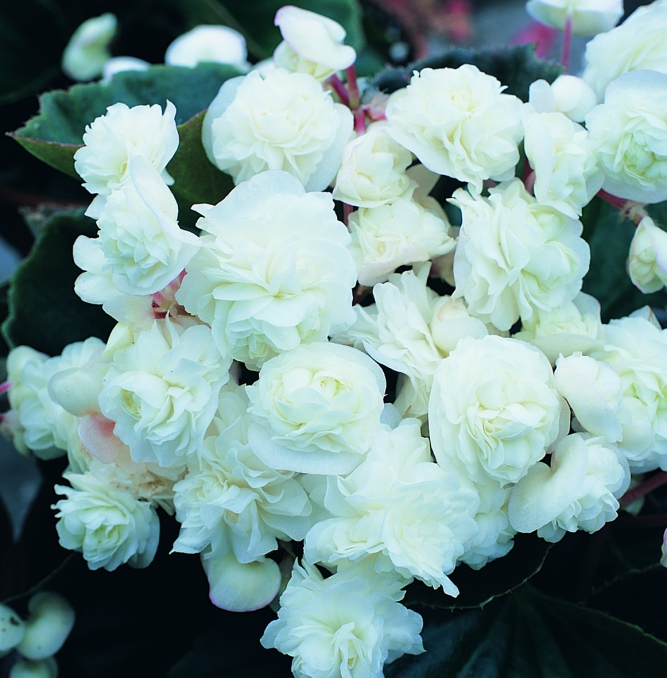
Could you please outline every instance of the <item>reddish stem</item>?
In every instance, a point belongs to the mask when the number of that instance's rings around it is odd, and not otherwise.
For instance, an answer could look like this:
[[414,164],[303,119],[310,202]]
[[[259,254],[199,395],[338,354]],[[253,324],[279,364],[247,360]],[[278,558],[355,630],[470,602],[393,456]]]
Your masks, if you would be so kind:
[[349,217],[352,212],[354,211],[354,207],[353,206],[346,203],[343,203],[343,207],[344,223],[347,228],[348,225]]
[[336,73],[329,78],[328,83],[332,88],[338,97],[342,104],[349,106],[350,102],[348,92],[344,85]]
[[8,380],[0,384],[0,396],[8,391],[9,391],[12,386],[12,382]]
[[366,124],[364,111],[359,107],[354,113],[354,127],[355,131],[359,134],[364,134],[366,131]]
[[345,70],[349,94],[349,99],[348,106],[353,110],[359,107],[360,101],[360,96],[355,66],[353,64]]
[[620,505],[624,507],[643,497],[650,492],[658,488],[667,483],[667,472],[660,472],[626,492],[620,499]]
[[568,10],[566,17],[563,37],[562,54],[561,62],[566,74],[569,72],[572,38],[573,19],[571,10]]
[[597,197],[598,197],[620,210],[623,211],[625,208],[628,201],[613,195],[602,189],[601,190],[597,193]]

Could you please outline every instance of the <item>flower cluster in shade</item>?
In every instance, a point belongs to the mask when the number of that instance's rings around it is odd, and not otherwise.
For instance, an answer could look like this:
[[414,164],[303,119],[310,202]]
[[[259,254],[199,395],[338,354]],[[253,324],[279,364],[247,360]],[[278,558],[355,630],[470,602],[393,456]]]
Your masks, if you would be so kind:
[[[98,237],[77,239],[73,260],[82,270],[74,289],[85,302],[100,305],[118,322],[106,342],[93,338],[70,345],[56,358],[19,346],[8,356],[10,410],[2,422],[20,450],[46,459],[66,454],[69,462],[55,507],[62,546],[81,552],[91,568],[148,567],[160,542],[158,510],[173,515],[181,526],[173,551],[200,555],[214,604],[236,612],[264,607],[279,596],[280,608],[260,642],[292,657],[295,677],[382,677],[383,665],[405,653],[422,653],[420,616],[401,604],[407,586],[417,579],[443,595],[459,595],[450,575],[462,562],[477,570],[511,551],[515,534],[534,532],[551,543],[576,530],[594,532],[615,518],[632,475],[667,468],[667,336],[648,309],[602,324],[598,301],[580,291],[592,256],[583,235],[582,212],[601,188],[620,199],[644,203],[667,198],[667,76],[639,57],[643,21],[665,22],[665,2],[656,2],[614,29],[615,18],[589,46],[585,77],[533,82],[528,103],[506,92],[502,82],[472,66],[417,71],[405,88],[387,96],[340,97],[341,74],[356,58],[338,23],[292,6],[280,9],[275,20],[284,37],[271,63],[222,84],[203,121],[202,145],[211,164],[230,175],[236,187],[215,204],[196,204],[197,233],[181,228],[167,166],[179,147],[175,107],[114,105],[87,127],[74,163],[93,199],[86,213],[97,221]],[[653,292],[667,284],[667,235],[648,215],[640,222],[629,256],[629,275],[642,292]],[[617,31],[626,51],[616,56],[617,77],[603,91],[596,75]],[[440,203],[430,195],[441,176],[465,183]],[[531,12],[559,14],[559,3],[534,3]],[[460,214],[460,227],[451,225],[444,208]],[[303,557],[290,546],[303,541]]]

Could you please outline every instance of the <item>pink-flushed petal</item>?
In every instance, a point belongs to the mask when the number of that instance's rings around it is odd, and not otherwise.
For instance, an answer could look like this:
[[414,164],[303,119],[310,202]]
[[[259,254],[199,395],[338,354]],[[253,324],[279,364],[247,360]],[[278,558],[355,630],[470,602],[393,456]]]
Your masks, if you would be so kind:
[[82,417],[78,429],[78,433],[82,443],[90,453],[94,457],[103,463],[107,464],[115,461],[125,445],[114,433],[115,422],[107,418],[99,412],[94,414],[87,414]]

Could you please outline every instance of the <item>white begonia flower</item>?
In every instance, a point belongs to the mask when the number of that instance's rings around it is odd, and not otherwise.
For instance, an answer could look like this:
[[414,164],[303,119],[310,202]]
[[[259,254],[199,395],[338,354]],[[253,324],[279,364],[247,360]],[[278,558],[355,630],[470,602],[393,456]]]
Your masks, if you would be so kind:
[[173,180],[165,169],[178,147],[179,139],[175,121],[176,108],[167,100],[164,115],[159,105],[141,105],[130,108],[125,103],[117,103],[107,108],[107,113],[95,119],[86,129],[83,138],[84,146],[74,153],[75,169],[84,181],[83,187],[96,196],[86,211],[86,215],[97,219],[103,211],[107,196],[130,181],[130,161],[137,156],[142,156],[154,166],[166,184],[172,184]]
[[551,365],[542,353],[526,343],[496,336],[488,336],[481,339],[462,339],[452,353],[440,363],[435,373],[429,406],[429,427],[434,454],[440,465],[447,470],[450,459],[464,467],[472,480],[484,484],[487,475],[504,484],[517,482],[533,464],[541,459],[563,430],[568,428],[569,411],[556,389]]
[[413,160],[412,153],[398,143],[387,133],[387,122],[379,122],[371,125],[366,133],[355,138],[348,143],[343,154],[342,163],[337,175],[333,193],[334,198],[350,205],[361,207],[372,208],[387,204],[399,198],[410,199],[417,185],[405,172]]
[[244,71],[248,69],[246,41],[242,34],[230,27],[219,25],[200,25],[177,37],[169,46],[166,51],[164,60],[166,64],[171,66],[194,67],[201,62],[212,62],[232,65]]
[[454,259],[455,297],[464,297],[472,314],[502,330],[509,330],[518,319],[529,320],[536,310],[549,311],[574,298],[581,288],[583,278],[589,267],[590,253],[588,244],[581,236],[583,226],[580,221],[568,217],[548,206],[539,204],[527,191],[519,178],[490,189],[488,199],[458,188],[450,201],[462,210],[463,220]]
[[619,442],[623,436],[623,430],[619,417],[623,417],[623,392],[621,378],[612,368],[601,361],[576,353],[567,357],[561,356],[556,363],[555,381],[558,391],[568,402],[579,424],[590,434],[604,438],[609,443]]
[[464,544],[477,535],[478,529],[473,517],[480,501],[473,487],[462,489],[459,480],[432,461],[428,439],[421,437],[421,422],[416,419],[404,419],[396,429],[379,432],[373,440],[367,458],[346,478],[329,477],[324,504],[334,517],[315,524],[306,536],[304,554],[307,560],[341,568],[349,566],[350,562],[368,562],[368,569],[378,573],[394,570],[407,579],[417,578],[434,588],[441,586],[447,595],[458,596],[458,589],[447,576],[454,570],[457,560],[464,552]]
[[667,233],[657,226],[651,218],[646,216],[638,224],[631,243],[627,265],[629,275],[634,285],[646,295],[660,290],[667,285]]
[[203,325],[192,325],[184,329],[167,318],[163,321],[155,321],[151,329],[141,332],[131,346],[115,352],[99,401],[102,413],[115,423],[114,434],[129,446],[134,460],[144,462],[156,462],[162,466],[182,465],[185,455],[193,454],[202,443],[205,433],[215,414],[219,390],[228,381],[231,358],[221,354],[215,346],[210,329]]
[[129,71],[144,71],[149,69],[152,64],[141,59],[129,56],[120,56],[109,59],[104,65],[102,75],[101,84],[108,84],[117,73]]
[[322,191],[331,183],[339,169],[344,148],[352,132],[353,116],[349,109],[341,104],[335,104],[330,94],[310,75],[277,70],[263,77],[256,71],[226,81],[210,105],[204,119],[202,130],[202,143],[210,161],[221,170],[231,175],[237,185],[265,170],[284,170],[296,177],[308,191]]
[[512,526],[519,532],[526,533],[536,531],[539,536],[550,542],[558,542],[566,532],[574,532],[580,529],[592,533],[602,528],[605,523],[615,520],[619,506],[618,499],[628,487],[629,475],[615,450],[598,437],[585,437],[580,434],[572,434],[563,439],[552,454],[551,466],[541,462],[534,465],[512,490],[509,502],[509,516]]
[[117,32],[117,20],[115,15],[111,13],[106,13],[100,16],[88,19],[79,26],[71,37],[63,53],[61,66],[64,73],[69,77],[75,80],[82,81],[92,80],[102,74],[104,65],[111,57],[108,47]]
[[73,487],[55,485],[55,493],[66,496],[51,507],[56,509],[58,521],[56,525],[60,545],[64,548],[81,552],[91,570],[102,568],[112,572],[125,562],[136,568],[147,567],[153,560],[159,540],[159,518],[148,502],[138,500],[129,492],[107,485],[88,473],[82,475],[67,473],[63,476]]
[[256,382],[247,388],[250,404],[249,411],[255,421],[248,430],[249,440],[257,456],[270,467],[281,470],[328,475],[348,474],[361,462],[370,445],[371,438],[379,430],[386,384],[383,372],[373,360],[357,349],[332,343],[317,342],[302,345],[265,363]]
[[602,325],[600,315],[600,304],[595,298],[580,291],[574,299],[548,311],[537,309],[530,319],[523,320],[521,331],[515,334],[513,338],[528,342],[540,349],[548,358],[553,366],[560,355],[568,356],[577,351],[584,353],[601,346]]
[[585,69],[582,77],[594,90],[600,102],[603,98],[608,84],[626,72],[642,69],[655,70],[667,73],[667,42],[664,37],[667,26],[667,4],[658,0],[649,5],[640,7],[618,27],[597,36],[587,43],[585,54]]
[[197,205],[196,210],[205,217],[196,223],[203,230],[202,247],[191,262],[176,298],[188,311],[212,326],[215,341],[222,351],[256,370],[269,359],[302,343],[326,340],[328,335],[342,330],[353,322],[352,289],[356,282],[356,266],[346,247],[351,239],[347,230],[336,218],[330,194],[305,192],[299,181],[286,172],[273,171],[263,173],[236,188],[217,206]]
[[356,52],[352,47],[343,44],[346,34],[345,29],[337,22],[321,15],[295,6],[283,6],[276,14],[274,23],[280,29],[284,42],[279,45],[274,54],[274,59],[278,66],[283,66],[289,70],[309,73],[319,80],[324,80],[337,71],[344,70],[353,64],[356,58]]
[[424,651],[420,635],[423,623],[420,615],[398,603],[405,596],[401,588],[406,583],[395,575],[372,572],[362,566],[350,567],[324,579],[316,567],[304,561],[303,566],[295,563],[289,583],[281,596],[278,618],[270,623],[260,641],[264,648],[274,648],[282,653],[293,657],[292,672],[296,678],[382,678],[384,664],[406,654],[418,654]]
[[590,36],[609,31],[614,28],[623,15],[623,0],[529,0],[526,4],[526,10],[531,17],[537,21],[560,30],[564,30],[568,15],[572,18],[572,31],[573,35]]
[[523,115],[523,123],[525,134],[524,146],[527,159],[535,172],[534,195],[540,204],[550,206],[573,219],[580,217],[582,210],[602,187],[604,176],[597,164],[593,144],[589,141],[587,131],[561,113],[537,113],[533,112]]
[[587,114],[597,103],[597,98],[594,91],[586,81],[581,78],[567,74],[562,74],[551,84],[550,88],[554,96],[555,110],[562,113],[575,122],[583,122]]
[[595,107],[586,117],[586,125],[589,131],[589,137],[593,143],[599,166],[605,172],[604,190],[618,197],[643,203],[657,203],[667,199],[667,74],[645,70],[637,70],[620,76],[606,88],[604,103]]
[[[178,214],[177,202],[153,165],[142,156],[136,156],[129,161],[130,181],[120,188],[112,191],[107,198],[105,208],[97,222],[100,230],[98,240],[93,242],[101,249],[107,263],[105,268],[110,268],[113,285],[123,294],[134,295],[146,295],[158,292],[174,280],[185,268],[200,246],[199,239],[193,233],[180,229],[177,222]],[[85,271],[94,266],[95,259],[86,260],[84,251],[80,250],[78,263]]]
[[449,235],[450,227],[449,222],[411,200],[399,198],[390,203],[374,208],[361,208],[350,215],[348,222],[352,242],[348,247],[357,265],[360,285],[371,286],[386,281],[398,267],[415,263],[427,261],[453,250],[457,242]]
[[191,553],[201,552],[211,546],[211,558],[218,558],[231,551],[240,563],[251,563],[278,548],[277,540],[302,540],[310,527],[311,506],[307,495],[292,472],[273,470],[256,456],[253,445],[248,441],[248,430],[251,420],[247,412],[248,400],[242,387],[223,390],[219,400],[218,413],[196,458],[189,463],[187,476],[174,486],[174,501],[181,530],[173,548],[176,552]]
[[502,93],[503,88],[498,80],[478,70],[475,66],[466,64],[456,69],[424,69],[413,76],[408,86],[392,94],[387,102],[386,115],[389,122],[389,132],[397,142],[409,149],[431,171],[471,183],[477,191],[481,191],[483,181],[490,178],[499,181],[508,180],[513,176],[519,157],[518,147],[523,133],[520,121],[521,101],[516,97]]
[[432,378],[436,368],[444,356],[434,342],[429,326],[439,300],[438,295],[426,285],[429,269],[429,263],[417,266],[414,271],[391,275],[388,282],[376,285],[373,292],[377,304],[367,307],[355,305],[356,321],[348,330],[332,337],[337,342],[362,348],[377,362],[407,377],[407,381],[394,404],[402,416],[419,417],[426,415]]

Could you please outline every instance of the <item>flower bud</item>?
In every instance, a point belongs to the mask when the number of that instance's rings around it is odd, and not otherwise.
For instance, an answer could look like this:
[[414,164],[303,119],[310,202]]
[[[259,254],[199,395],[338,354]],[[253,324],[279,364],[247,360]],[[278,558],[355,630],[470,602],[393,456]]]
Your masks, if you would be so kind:
[[[25,634],[22,640],[17,646],[17,650],[26,658],[32,660],[41,660],[50,657],[59,651],[67,638],[74,624],[75,618],[74,610],[64,597],[54,592],[45,591],[34,595],[27,604],[31,615],[25,625]],[[26,673],[25,676],[41,676],[50,674],[32,673]]]
[[583,122],[587,113],[597,104],[597,100],[594,90],[582,79],[572,75],[563,74],[556,79],[551,85],[551,89],[553,93],[555,106],[555,110],[562,113],[575,122]]
[[667,233],[657,226],[651,218],[647,216],[642,219],[637,227],[631,245],[627,265],[629,275],[634,285],[645,294],[656,292],[663,288],[667,283]]
[[9,678],[57,678],[58,674],[58,667],[54,657],[49,657],[43,660],[33,661],[25,661],[21,660],[14,664],[9,674]]
[[48,391],[51,398],[67,411],[76,416],[80,416],[99,411],[98,398],[103,386],[103,380],[109,366],[106,362],[92,365],[87,365],[83,368],[75,367],[56,373],[49,382]]
[[76,29],[64,51],[61,66],[66,75],[75,80],[85,81],[94,79],[102,73],[104,64],[112,57],[107,47],[116,34],[117,26],[117,20],[114,14],[106,13],[98,17],[91,18],[84,22]]
[[594,35],[611,30],[617,23],[623,14],[623,5],[622,0],[529,0],[526,5],[526,10],[531,17],[537,21],[560,30],[564,30],[568,14],[572,19],[572,31],[574,35]]
[[25,625],[23,621],[13,609],[5,605],[0,605],[0,653],[5,653],[13,648],[20,643],[23,638],[25,631]]
[[443,353],[448,354],[454,349],[461,338],[470,336],[476,339],[480,339],[488,334],[487,328],[481,320],[470,316],[463,301],[446,296],[440,299],[434,311],[429,327],[434,343]]
[[176,38],[169,46],[165,54],[165,64],[172,66],[193,67],[202,62],[212,62],[233,65],[243,70],[248,70],[247,53],[245,39],[239,32],[226,26],[200,25]]

